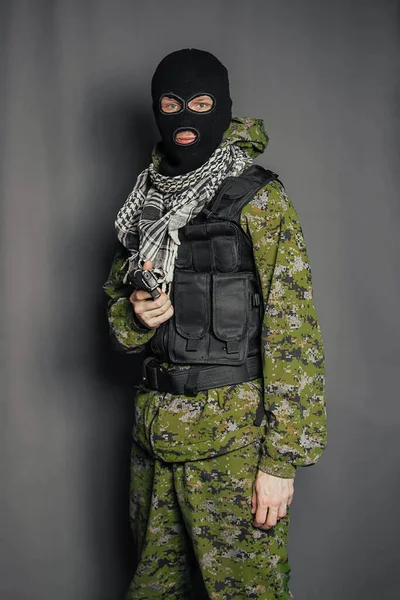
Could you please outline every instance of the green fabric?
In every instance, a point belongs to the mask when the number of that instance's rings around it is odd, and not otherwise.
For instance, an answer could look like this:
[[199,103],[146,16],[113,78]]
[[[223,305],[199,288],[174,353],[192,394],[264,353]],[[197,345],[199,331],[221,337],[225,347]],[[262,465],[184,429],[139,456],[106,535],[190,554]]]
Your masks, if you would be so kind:
[[261,394],[261,380],[254,380],[237,385],[225,386],[200,392],[193,398],[182,395],[162,394],[154,390],[140,389],[135,398],[135,422],[133,432],[134,439],[155,456],[164,461],[174,463],[205,459],[232,451],[251,443],[263,435],[265,427],[266,419],[261,427],[254,425],[254,421]]
[[152,457],[134,442],[132,446],[131,463],[130,519],[138,562],[135,575],[123,600],[149,600],[161,598],[172,600],[185,600],[192,597],[192,565],[196,556],[208,597],[217,600],[237,600],[243,598],[256,598],[260,600],[294,600],[289,587],[290,571],[287,543],[291,508],[287,509],[287,515],[279,519],[275,526],[265,531],[254,527],[251,511],[251,499],[259,453],[259,443],[251,444],[228,453],[205,460],[190,461],[172,466]]
[[242,227],[247,227],[252,239],[255,260],[262,284],[265,308],[262,332],[264,368],[264,406],[272,417],[263,448],[263,456],[259,469],[277,476],[292,477],[295,467],[310,465],[316,462],[323,452],[327,439],[326,423],[324,350],[322,334],[314,303],[310,263],[303,233],[295,207],[279,182],[275,181],[267,185],[242,211]]
[[237,117],[233,117],[230,126],[225,132],[222,139],[222,144],[226,143],[228,144],[232,143],[237,145],[247,152],[250,157],[255,158],[261,154],[267,147],[269,139],[264,127],[263,119]]
[[[262,331],[264,386],[261,380],[199,392],[195,398],[160,393],[142,388],[138,392],[135,400],[136,422],[133,437],[158,458],[172,462],[183,462],[187,460],[201,460],[238,449],[262,436],[263,440],[259,468],[267,473],[286,478],[294,477],[297,467],[314,464],[322,454],[327,441],[326,422],[324,353],[322,335],[314,304],[310,264],[302,229],[294,205],[279,182],[275,181],[263,187],[242,211],[241,224],[252,238],[256,266],[260,275],[265,307]],[[109,296],[108,315],[111,334],[124,352],[141,352],[155,331],[140,332],[134,327],[128,293],[122,282],[125,271],[127,254],[123,246],[119,245],[104,289]],[[235,118],[224,139],[248,145],[248,152],[258,153],[268,142],[261,120]],[[260,395],[264,400],[265,418],[260,428],[253,423]]]

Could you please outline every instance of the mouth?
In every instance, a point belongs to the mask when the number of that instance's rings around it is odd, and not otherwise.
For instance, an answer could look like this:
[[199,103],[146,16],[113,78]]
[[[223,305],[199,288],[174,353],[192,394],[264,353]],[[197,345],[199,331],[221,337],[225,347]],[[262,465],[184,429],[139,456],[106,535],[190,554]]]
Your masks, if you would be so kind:
[[198,138],[198,132],[193,129],[180,129],[175,132],[174,136],[174,140],[176,144],[183,145],[189,145],[195,142]]

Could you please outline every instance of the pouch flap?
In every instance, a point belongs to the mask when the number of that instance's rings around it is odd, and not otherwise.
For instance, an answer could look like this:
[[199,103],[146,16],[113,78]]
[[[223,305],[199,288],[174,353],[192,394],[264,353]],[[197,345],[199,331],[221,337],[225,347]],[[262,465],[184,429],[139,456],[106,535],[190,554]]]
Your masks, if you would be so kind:
[[210,322],[209,307],[207,300],[210,292],[210,273],[196,273],[195,278],[192,272],[176,271],[174,279],[174,313],[176,328],[179,334],[187,339],[198,339],[204,336],[208,330]]
[[213,330],[215,335],[223,341],[236,340],[242,339],[246,333],[247,327],[247,317],[249,302],[248,279],[240,273],[227,275],[222,273],[213,275]]

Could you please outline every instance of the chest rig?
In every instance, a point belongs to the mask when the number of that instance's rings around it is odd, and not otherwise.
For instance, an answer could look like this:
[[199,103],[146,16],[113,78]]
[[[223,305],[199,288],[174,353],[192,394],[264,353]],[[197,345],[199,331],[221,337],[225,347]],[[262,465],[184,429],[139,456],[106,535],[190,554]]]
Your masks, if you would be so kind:
[[[195,395],[198,391],[254,379],[262,376],[261,343],[261,327],[264,310],[259,278],[254,261],[251,237],[240,225],[241,210],[254,196],[257,191],[278,176],[258,165],[252,165],[240,176],[225,179],[218,192],[196,217],[179,230],[180,245],[178,251],[170,295],[174,310],[173,316],[159,326],[151,340],[149,356],[144,362],[144,379],[148,386],[158,390]],[[162,361],[181,368],[164,370],[161,366]],[[180,365],[190,365],[191,369],[182,369]]]

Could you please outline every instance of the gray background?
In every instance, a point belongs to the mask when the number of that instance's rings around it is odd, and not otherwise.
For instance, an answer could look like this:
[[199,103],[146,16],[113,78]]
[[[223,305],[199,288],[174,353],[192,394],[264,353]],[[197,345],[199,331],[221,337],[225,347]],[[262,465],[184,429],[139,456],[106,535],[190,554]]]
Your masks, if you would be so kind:
[[198,47],[215,53],[229,68],[235,115],[263,117],[272,141],[260,162],[279,173],[297,209],[304,232],[312,266],[315,300],[326,348],[328,425],[328,447],[317,466],[297,471],[289,548],[292,570],[292,588],[297,600],[391,599],[398,597],[399,399],[397,378],[399,367],[399,200],[399,72],[398,3],[393,1],[206,1],[17,1],[1,3],[1,118],[2,200],[1,473],[1,600],[119,600],[129,581],[132,566],[127,497],[134,358],[110,351],[104,314],[106,299],[101,287],[107,276],[115,244],[113,221],[157,139],[150,103],[149,80],[161,57],[180,47]]

